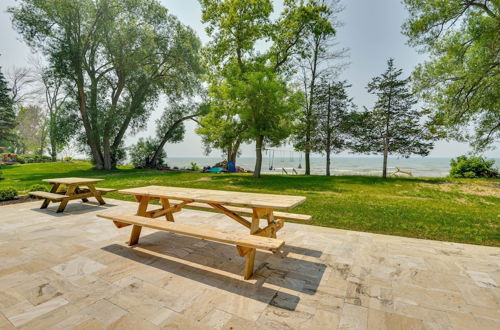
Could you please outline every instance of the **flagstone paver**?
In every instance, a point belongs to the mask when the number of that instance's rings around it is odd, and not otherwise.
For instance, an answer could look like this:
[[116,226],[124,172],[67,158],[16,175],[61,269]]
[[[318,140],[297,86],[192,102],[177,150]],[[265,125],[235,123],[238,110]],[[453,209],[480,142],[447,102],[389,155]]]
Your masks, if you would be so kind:
[[[234,247],[168,233],[145,229],[138,245],[132,248],[126,245],[130,228],[118,230],[109,222],[95,216],[104,209],[121,209],[133,213],[136,208],[136,203],[109,200],[109,204],[100,206],[71,202],[63,214],[57,214],[55,207],[40,211],[38,202],[0,206],[0,328],[53,329],[152,329],[167,328],[190,329],[484,329],[500,329],[500,248],[404,238],[287,223],[280,233],[286,244],[282,254],[257,253],[255,276],[247,282],[240,278],[245,259],[238,256]],[[189,210],[176,213],[176,221],[241,231],[241,226],[219,214]]]

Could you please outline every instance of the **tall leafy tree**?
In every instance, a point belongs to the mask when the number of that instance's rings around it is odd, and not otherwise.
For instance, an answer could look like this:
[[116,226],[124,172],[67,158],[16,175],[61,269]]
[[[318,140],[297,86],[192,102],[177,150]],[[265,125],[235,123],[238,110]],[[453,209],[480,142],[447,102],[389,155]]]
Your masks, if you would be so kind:
[[410,45],[419,46],[421,50],[430,54],[430,59],[417,67],[414,73],[416,89],[428,103],[436,126],[444,128],[449,137],[468,141],[478,149],[486,148],[500,137],[500,2],[496,0],[433,1],[419,0],[403,0],[409,12],[407,21],[403,24],[403,32],[408,36]]
[[43,155],[47,140],[47,134],[46,115],[41,107],[36,105],[27,105],[25,106],[21,105],[16,116],[17,128],[16,128],[18,136],[16,143],[16,148],[15,152],[22,154],[29,152],[36,152],[41,155]]
[[190,100],[186,102],[173,102],[168,106],[165,109],[161,117],[157,122],[156,139],[154,143],[155,148],[152,156],[146,163],[146,167],[154,168],[160,165],[159,161],[162,157],[166,143],[176,143],[183,140],[185,132],[185,122],[189,120],[197,121],[197,118],[207,113],[209,108],[208,104],[204,103],[195,103]]
[[144,129],[146,121],[161,93],[171,97],[178,97],[191,93],[193,86],[197,84],[200,71],[198,56],[200,42],[192,30],[181,23],[155,0],[104,0],[100,1],[84,0],[50,0],[46,1],[32,0],[23,0],[18,7],[10,8],[14,24],[30,46],[43,52],[48,58],[52,70],[64,79],[70,96],[76,102],[84,134],[79,140],[87,145],[96,167],[110,169],[115,166],[122,151],[123,139],[128,130]]
[[351,86],[345,81],[338,81],[322,78],[317,85],[314,120],[317,124],[317,128],[312,138],[314,147],[313,151],[321,153],[326,155],[326,175],[330,177],[331,157],[331,153],[338,153],[349,147],[352,122],[351,117],[355,107],[351,99],[348,95],[347,90]]
[[426,156],[433,147],[432,136],[427,129],[420,121],[423,115],[421,111],[413,109],[416,101],[409,88],[410,78],[401,78],[402,70],[395,67],[392,59],[388,59],[387,68],[385,72],[370,81],[367,88],[369,92],[377,95],[377,100],[372,110],[360,114],[355,118],[352,125],[354,136],[354,149],[360,152],[369,153],[383,154],[383,177],[387,178],[387,162],[389,154],[394,154],[408,157],[413,154]]
[[15,133],[16,121],[16,117],[14,109],[14,103],[10,95],[10,90],[6,80],[0,67],[0,146],[7,147],[11,147],[16,137]]
[[317,84],[322,76],[329,76],[333,74],[346,64],[337,61],[346,56],[347,49],[338,49],[335,39],[336,35],[336,28],[341,25],[337,15],[342,10],[338,0],[316,0],[316,5],[321,9],[317,20],[311,21],[307,28],[310,32],[307,36],[305,43],[307,46],[297,59],[300,68],[299,73],[304,95],[306,100],[300,112],[300,120],[293,135],[294,145],[297,150],[304,151],[305,157],[305,174],[310,175],[310,155],[314,148],[314,133],[317,129],[317,124],[314,120],[315,103],[317,94],[316,91]]
[[[317,20],[322,9],[318,7],[315,1],[285,1],[283,11],[277,19],[272,20],[273,7],[271,1],[225,0],[199,0],[202,5],[203,22],[207,24],[207,32],[213,38],[207,47],[206,56],[209,72],[207,79],[212,87],[209,97],[218,101],[213,102],[215,111],[226,111],[225,116],[226,120],[211,120],[204,123],[230,127],[231,122],[239,123],[232,129],[237,130],[243,129],[243,139],[254,141],[256,146],[256,161],[254,177],[260,177],[262,162],[262,150],[265,144],[275,144],[284,140],[290,133],[290,127],[295,116],[297,96],[286,83],[289,78],[293,56],[302,52],[306,46],[304,40],[310,32],[307,27],[312,21]],[[268,48],[258,53],[257,43],[268,41]],[[208,141],[224,142],[224,148],[230,147],[226,140],[219,140],[208,137]],[[204,132],[210,134],[221,130],[205,128]],[[221,95],[214,86],[220,87],[224,91]]]

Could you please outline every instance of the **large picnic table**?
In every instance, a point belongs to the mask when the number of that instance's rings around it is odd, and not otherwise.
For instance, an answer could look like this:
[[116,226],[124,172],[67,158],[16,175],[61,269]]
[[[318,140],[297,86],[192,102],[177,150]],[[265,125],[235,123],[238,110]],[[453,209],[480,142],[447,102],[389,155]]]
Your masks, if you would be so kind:
[[102,197],[105,193],[113,191],[116,189],[100,188],[96,188],[95,184],[104,180],[103,179],[70,177],[64,178],[54,178],[41,180],[52,185],[50,192],[39,191],[31,192],[29,194],[40,197],[44,199],[41,209],[47,208],[50,202],[60,202],[57,213],[65,211],[67,204],[70,200],[80,199],[84,202],[87,202],[89,197],[93,197],[96,198],[100,205],[104,205],[105,201]]
[[[234,243],[240,256],[247,256],[244,274],[246,280],[253,274],[253,265],[256,249],[266,249],[276,252],[285,243],[277,238],[277,233],[284,225],[285,220],[306,221],[310,220],[310,216],[284,212],[304,202],[307,198],[299,196],[253,193],[161,186],[150,186],[119,190],[122,194],[133,195],[138,202],[138,207],[135,215],[119,214],[100,214],[99,216],[112,220],[118,228],[133,225],[128,245],[133,245],[138,243],[142,227],[148,227],[226,243]],[[224,232],[212,230],[199,229],[183,224],[173,224],[175,213],[180,211],[185,207],[192,207],[202,209],[210,209],[220,212],[248,229],[249,235],[230,232]],[[160,200],[160,207],[148,210],[149,203],[154,200]],[[161,222],[153,219],[163,217],[168,221]],[[267,221],[264,227],[260,226],[261,218]],[[246,218],[240,214],[251,215],[250,219]]]

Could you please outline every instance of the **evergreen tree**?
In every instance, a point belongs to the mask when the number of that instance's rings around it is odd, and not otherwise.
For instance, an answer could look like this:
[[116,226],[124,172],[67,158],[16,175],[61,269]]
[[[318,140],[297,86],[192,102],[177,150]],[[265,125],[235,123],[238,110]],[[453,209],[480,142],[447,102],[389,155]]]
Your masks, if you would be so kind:
[[429,132],[420,122],[423,112],[413,109],[416,100],[409,90],[409,78],[401,79],[402,71],[394,66],[393,59],[388,59],[388,69],[382,74],[372,79],[367,88],[369,92],[378,96],[377,100],[372,111],[367,111],[359,114],[353,123],[354,141],[353,147],[357,151],[367,153],[383,153],[383,177],[387,178],[387,159],[389,154],[396,154],[407,158],[413,154],[426,156],[433,147],[432,136]]
[[331,153],[338,153],[347,148],[349,140],[350,126],[350,118],[352,111],[355,107],[347,93],[347,89],[351,86],[345,81],[330,81],[327,79],[322,79],[317,86],[316,93],[315,111],[316,133],[313,137],[314,145],[313,151],[319,152],[326,155],[326,175],[330,176]]
[[13,101],[9,94],[10,91],[8,87],[7,82],[0,68],[0,146],[6,147],[11,145],[15,138],[15,134],[14,129],[16,125],[16,121]]

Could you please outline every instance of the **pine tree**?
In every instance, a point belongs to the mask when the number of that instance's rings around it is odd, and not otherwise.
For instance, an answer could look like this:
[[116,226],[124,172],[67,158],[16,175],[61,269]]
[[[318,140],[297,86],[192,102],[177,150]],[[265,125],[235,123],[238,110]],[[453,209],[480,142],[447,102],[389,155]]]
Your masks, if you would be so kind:
[[331,81],[327,79],[322,79],[317,86],[316,93],[315,111],[316,133],[313,138],[314,142],[314,146],[313,151],[319,152],[326,155],[326,175],[330,177],[331,153],[339,153],[348,147],[350,131],[350,119],[351,113],[355,106],[352,102],[347,93],[347,89],[351,86],[345,81]]
[[0,146],[10,146],[13,141],[14,141],[15,135],[14,129],[16,125],[16,119],[13,102],[9,94],[10,90],[9,89],[6,81],[0,67]]
[[410,78],[400,78],[403,70],[395,68],[393,59],[389,59],[387,70],[382,74],[372,79],[367,88],[369,92],[379,96],[372,110],[358,114],[357,124],[353,126],[355,139],[354,146],[356,151],[367,153],[383,153],[383,177],[387,178],[387,160],[389,154],[396,154],[407,158],[413,154],[424,156],[428,155],[433,146],[432,136],[420,121],[423,112],[412,109],[417,102],[409,89]]

